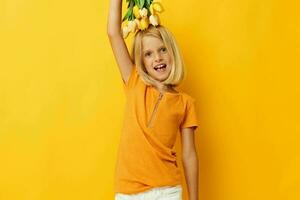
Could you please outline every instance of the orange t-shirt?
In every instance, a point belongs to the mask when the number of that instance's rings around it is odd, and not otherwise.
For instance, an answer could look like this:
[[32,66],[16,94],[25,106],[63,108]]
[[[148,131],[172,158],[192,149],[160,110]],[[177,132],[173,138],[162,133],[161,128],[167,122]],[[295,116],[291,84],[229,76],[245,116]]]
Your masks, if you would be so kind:
[[115,183],[114,188],[116,193],[135,194],[147,190],[154,187],[167,186],[173,186],[181,183],[181,173],[176,161],[176,152],[173,148],[176,141],[177,136],[180,132],[180,128],[192,127],[193,126],[198,127],[196,111],[193,98],[185,93],[181,92],[177,93],[173,93],[167,92],[161,95],[159,91],[153,86],[146,85],[142,80],[134,67],[131,73],[127,84],[123,84],[126,96],[126,103],[123,127],[121,134],[117,160],[115,168]]

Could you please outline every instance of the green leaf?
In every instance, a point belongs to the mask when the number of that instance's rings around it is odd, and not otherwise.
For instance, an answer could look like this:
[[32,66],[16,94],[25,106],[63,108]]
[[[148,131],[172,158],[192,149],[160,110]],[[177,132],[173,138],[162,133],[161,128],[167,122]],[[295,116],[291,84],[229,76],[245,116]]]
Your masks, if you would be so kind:
[[132,8],[129,8],[127,11],[127,12],[123,18],[122,21],[124,21],[129,18],[130,14],[131,16],[133,11]]
[[141,8],[140,5],[140,0],[135,0],[136,5],[140,8]]
[[145,0],[140,0],[140,8],[143,8],[145,4]]
[[130,5],[131,10],[133,8],[135,3],[134,4],[134,0],[131,0]]
[[136,5],[141,9],[143,8],[145,4],[145,0],[135,0]]
[[145,7],[148,8],[150,7],[149,0],[146,0],[145,3]]
[[129,17],[129,21],[132,21],[134,18],[132,12],[131,15]]
[[127,0],[128,3],[129,1],[127,8],[132,7],[130,6],[134,6],[135,2],[135,0]]

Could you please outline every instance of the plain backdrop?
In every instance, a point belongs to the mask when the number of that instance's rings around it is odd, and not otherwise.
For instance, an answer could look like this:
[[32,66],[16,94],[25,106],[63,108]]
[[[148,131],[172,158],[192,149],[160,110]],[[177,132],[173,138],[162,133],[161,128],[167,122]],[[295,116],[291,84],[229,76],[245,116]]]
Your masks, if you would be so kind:
[[[113,181],[115,161],[121,129],[125,99],[121,77],[112,53],[106,33],[106,27],[109,4],[108,0],[65,1],[53,0],[49,1],[31,0],[0,0],[0,200],[106,200],[113,199]],[[201,200],[300,200],[300,139],[299,116],[300,86],[299,82],[300,30],[299,1],[263,0],[211,0],[207,1],[191,0],[186,1],[172,0],[162,0],[165,12],[161,14],[161,22],[174,34],[181,49],[187,69],[187,77],[180,88],[195,98],[200,127],[195,133],[200,166],[199,192]],[[184,199],[187,200],[187,185],[182,179],[184,187]],[[180,162],[180,136],[176,144]],[[126,41],[130,48],[132,40],[131,36]]]

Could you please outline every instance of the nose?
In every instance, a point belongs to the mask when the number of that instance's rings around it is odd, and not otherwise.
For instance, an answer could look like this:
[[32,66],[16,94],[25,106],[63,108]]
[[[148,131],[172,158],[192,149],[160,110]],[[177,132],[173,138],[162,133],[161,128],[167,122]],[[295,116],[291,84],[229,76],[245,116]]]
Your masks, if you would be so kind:
[[162,56],[158,53],[156,53],[155,57],[155,61],[158,62],[160,62],[162,60]]

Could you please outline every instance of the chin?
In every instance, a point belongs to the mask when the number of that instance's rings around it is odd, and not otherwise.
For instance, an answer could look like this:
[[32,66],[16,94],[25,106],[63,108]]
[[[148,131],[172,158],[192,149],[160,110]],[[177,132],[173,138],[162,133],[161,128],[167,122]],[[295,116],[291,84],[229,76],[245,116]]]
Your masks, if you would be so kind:
[[153,71],[151,74],[151,77],[158,81],[162,82],[163,81],[167,79],[170,73],[170,69],[169,71],[161,74],[158,74],[157,71]]
[[163,75],[165,76],[151,76],[156,80],[157,80],[161,82],[167,79],[168,77],[168,75]]

